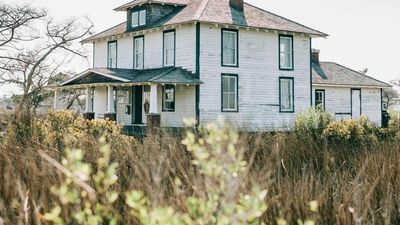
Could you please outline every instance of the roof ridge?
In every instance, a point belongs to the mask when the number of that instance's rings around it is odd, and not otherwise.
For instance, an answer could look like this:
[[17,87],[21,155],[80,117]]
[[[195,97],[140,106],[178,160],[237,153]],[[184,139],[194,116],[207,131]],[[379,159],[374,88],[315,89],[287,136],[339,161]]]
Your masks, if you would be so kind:
[[94,37],[99,35],[100,34],[104,33],[115,28],[124,24],[126,24],[126,21],[122,21],[124,22],[118,23],[118,24],[114,26],[104,30],[100,32],[97,32],[89,37],[82,40],[81,42],[86,42],[84,41],[90,40]]
[[[196,14],[198,11],[201,11],[199,17],[198,15],[197,19],[195,15],[195,20],[200,21],[201,17],[203,16],[204,12],[208,5],[210,1],[211,0],[200,0],[203,4],[204,5],[200,5],[199,9],[200,8],[197,12],[196,10]],[[201,6],[203,7],[201,10]],[[206,2],[205,4],[203,3]],[[193,2],[192,3],[193,5]]]
[[251,4],[246,2],[243,3],[247,5],[263,11],[271,14],[278,17],[288,21],[296,24],[303,27],[314,31],[318,33],[325,34],[323,35],[329,36],[329,35],[325,33],[320,31],[307,26],[295,21],[279,15],[275,13],[271,12],[267,10]]
[[360,75],[373,80],[380,83],[387,85],[390,87],[391,87],[393,86],[385,82],[379,80],[375,78],[365,74],[361,73],[360,72],[343,65],[336,62],[320,62],[323,63],[329,63],[336,64],[336,65],[341,67],[345,69],[347,69],[358,74],[359,75]]

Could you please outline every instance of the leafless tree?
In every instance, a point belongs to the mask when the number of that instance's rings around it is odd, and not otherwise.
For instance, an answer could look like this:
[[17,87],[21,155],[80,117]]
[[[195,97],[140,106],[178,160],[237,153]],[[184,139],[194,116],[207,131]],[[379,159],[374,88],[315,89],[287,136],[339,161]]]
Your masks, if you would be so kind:
[[388,108],[392,106],[396,103],[395,100],[399,98],[399,94],[396,89],[392,88],[386,88],[388,89],[384,89],[383,93],[383,97],[384,101],[387,105]]
[[47,14],[47,11],[43,9],[37,9],[33,8],[29,5],[17,6],[19,5],[7,5],[3,3],[0,3],[0,49],[10,46],[13,46],[14,43],[20,41],[27,41],[37,38],[34,36],[32,36],[32,23],[37,20],[44,18]]
[[62,22],[56,22],[51,18],[45,16],[36,24],[35,28],[39,33],[38,37],[32,37],[29,41],[22,43],[17,42],[11,47],[12,51],[2,51],[0,54],[0,84],[13,84],[18,86],[22,91],[16,111],[26,119],[30,119],[30,115],[34,101],[34,97],[43,91],[45,87],[54,82],[59,71],[60,67],[71,61],[75,56],[86,58],[85,51],[78,42],[90,34],[93,27],[92,23],[89,19],[83,20],[73,18]]

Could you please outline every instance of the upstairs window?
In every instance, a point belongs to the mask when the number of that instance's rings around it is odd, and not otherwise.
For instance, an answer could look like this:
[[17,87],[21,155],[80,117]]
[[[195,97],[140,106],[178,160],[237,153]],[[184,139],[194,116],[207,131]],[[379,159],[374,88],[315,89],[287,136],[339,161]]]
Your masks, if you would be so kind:
[[238,66],[238,31],[236,30],[229,30],[223,29],[222,32],[222,65],[225,66]]
[[113,41],[108,43],[108,58],[107,67],[112,69],[117,68],[117,42],[115,41]]
[[142,11],[137,11],[132,13],[132,28],[133,28],[146,25],[146,10],[140,10]]
[[143,69],[144,67],[144,38],[143,36],[141,37],[136,37],[134,40],[134,69]]
[[294,79],[292,78],[280,78],[279,82],[280,96],[280,112],[294,113]]
[[164,32],[163,57],[164,66],[174,66],[175,64],[175,30],[171,31]]
[[175,85],[164,85],[163,88],[163,111],[166,112],[174,112],[175,110]]
[[323,90],[316,90],[315,93],[315,106],[316,108],[320,107],[321,109],[321,110],[325,111],[325,91]]
[[280,35],[279,37],[279,41],[280,61],[280,69],[283,70],[292,70],[293,68],[293,58],[294,53],[293,48],[293,38],[292,36],[288,36]]
[[222,75],[222,112],[237,112],[238,110],[238,76],[236,75],[229,75],[226,74]]

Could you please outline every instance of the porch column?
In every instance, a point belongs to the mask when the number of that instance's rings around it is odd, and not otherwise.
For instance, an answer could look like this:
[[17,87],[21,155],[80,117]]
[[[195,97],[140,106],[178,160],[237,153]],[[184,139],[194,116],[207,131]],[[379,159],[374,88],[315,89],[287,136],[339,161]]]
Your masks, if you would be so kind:
[[53,106],[54,110],[58,110],[59,104],[59,89],[56,88],[54,91],[54,104]]
[[85,94],[86,94],[86,98],[85,113],[83,113],[83,118],[89,120],[93,120],[95,116],[95,113],[94,113],[92,108],[91,89],[92,91],[91,87],[86,87]]
[[149,113],[147,116],[147,132],[149,135],[153,135],[157,134],[161,126],[161,115],[159,114],[158,103],[158,91],[156,83],[151,85],[150,94],[150,108]]
[[114,86],[110,85],[108,85],[107,88],[108,92],[107,97],[108,95],[108,102],[107,107],[108,105],[107,112],[105,115],[105,119],[107,119],[107,118],[112,121],[116,121],[116,115],[114,101]]
[[150,95],[150,108],[149,113],[152,114],[157,114],[159,113],[158,108],[158,99],[157,101],[158,96],[158,92],[157,85],[153,84],[152,86],[151,84]]

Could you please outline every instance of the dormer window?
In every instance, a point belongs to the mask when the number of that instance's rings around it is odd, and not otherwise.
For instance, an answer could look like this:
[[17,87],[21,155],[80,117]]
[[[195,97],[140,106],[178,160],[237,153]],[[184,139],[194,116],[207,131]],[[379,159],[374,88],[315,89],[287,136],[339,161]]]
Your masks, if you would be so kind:
[[133,28],[146,25],[146,10],[139,10],[141,11],[132,12],[132,28]]

